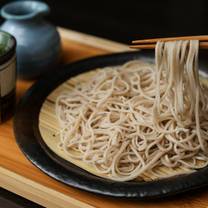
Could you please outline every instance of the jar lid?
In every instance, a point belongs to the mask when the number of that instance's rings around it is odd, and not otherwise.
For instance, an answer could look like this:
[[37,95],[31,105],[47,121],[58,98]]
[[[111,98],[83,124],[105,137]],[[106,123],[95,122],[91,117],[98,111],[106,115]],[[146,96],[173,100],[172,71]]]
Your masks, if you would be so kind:
[[6,32],[2,31],[0,31],[0,64],[5,63],[7,61],[14,55],[16,47],[16,41],[14,37],[10,34]]

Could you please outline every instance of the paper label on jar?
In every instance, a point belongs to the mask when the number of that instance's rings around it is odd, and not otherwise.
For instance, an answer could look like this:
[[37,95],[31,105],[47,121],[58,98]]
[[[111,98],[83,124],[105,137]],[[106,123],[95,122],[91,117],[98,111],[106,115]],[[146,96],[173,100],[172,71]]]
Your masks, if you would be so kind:
[[16,80],[16,56],[13,56],[8,62],[0,66],[0,93],[1,97],[3,97],[9,93],[15,88]]

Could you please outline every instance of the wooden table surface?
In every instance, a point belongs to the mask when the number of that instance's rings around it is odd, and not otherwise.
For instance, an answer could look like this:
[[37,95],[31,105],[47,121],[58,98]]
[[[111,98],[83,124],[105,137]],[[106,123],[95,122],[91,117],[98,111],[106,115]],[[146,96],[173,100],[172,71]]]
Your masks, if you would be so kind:
[[[200,208],[208,207],[208,188],[203,188],[203,190],[198,190],[185,194],[161,200],[156,200],[147,202],[135,201],[130,201],[114,198],[100,196],[70,187],[63,184],[46,175],[28,161],[24,156],[16,144],[13,131],[12,119],[0,126],[0,185],[4,188],[46,207],[63,208],[83,207],[88,208],[96,207],[103,208],[118,208],[122,207],[133,208],[139,208],[143,207],[154,208],[169,208],[184,207],[191,208],[195,207]],[[63,52],[63,58],[66,63],[92,56],[111,52],[123,51],[129,48],[125,45],[121,44],[71,31],[60,29],[60,33],[62,38]],[[17,94],[18,100],[25,92],[34,82],[29,81],[17,81]]]

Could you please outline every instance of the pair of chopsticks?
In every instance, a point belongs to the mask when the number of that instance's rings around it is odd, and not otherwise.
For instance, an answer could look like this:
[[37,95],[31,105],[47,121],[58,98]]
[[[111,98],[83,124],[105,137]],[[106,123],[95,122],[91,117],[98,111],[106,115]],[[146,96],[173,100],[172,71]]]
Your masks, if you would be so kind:
[[132,41],[132,46],[131,44],[130,48],[137,49],[153,49],[155,48],[156,42],[161,41],[168,41],[185,40],[198,40],[200,41],[199,44],[200,49],[208,49],[208,35],[202,35],[198,36],[187,36],[177,37],[159,38],[148,39],[140,40],[136,40]]

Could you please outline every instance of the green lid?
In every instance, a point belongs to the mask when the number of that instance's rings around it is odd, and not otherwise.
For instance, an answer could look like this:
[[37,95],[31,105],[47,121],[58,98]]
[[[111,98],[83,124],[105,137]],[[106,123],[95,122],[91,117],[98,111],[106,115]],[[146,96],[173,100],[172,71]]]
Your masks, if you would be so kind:
[[11,50],[12,50],[15,44],[15,40],[14,40],[13,36],[8,33],[1,31],[0,32],[0,56],[2,56],[9,52]]
[[14,37],[8,33],[0,30],[0,64],[2,64],[9,60],[15,53],[16,45],[16,41]]

